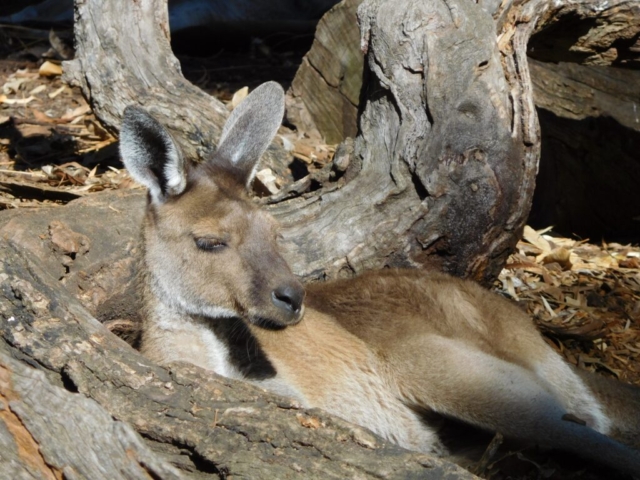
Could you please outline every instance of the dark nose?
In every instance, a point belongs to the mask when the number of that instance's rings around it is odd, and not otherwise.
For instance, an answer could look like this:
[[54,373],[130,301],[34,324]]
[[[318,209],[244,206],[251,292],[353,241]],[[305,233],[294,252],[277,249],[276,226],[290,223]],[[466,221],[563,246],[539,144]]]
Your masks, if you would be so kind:
[[301,309],[305,294],[305,292],[301,285],[297,283],[281,285],[272,292],[272,301],[275,306],[286,311],[291,314],[298,314]]

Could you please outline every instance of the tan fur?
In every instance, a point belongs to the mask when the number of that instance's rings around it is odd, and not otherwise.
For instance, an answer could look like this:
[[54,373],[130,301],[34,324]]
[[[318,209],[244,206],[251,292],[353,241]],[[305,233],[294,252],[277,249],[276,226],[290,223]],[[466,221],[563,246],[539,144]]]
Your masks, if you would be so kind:
[[[397,368],[399,378],[409,377],[402,385],[410,396],[421,397],[412,388],[435,384],[435,378],[412,387],[416,375],[434,372],[442,357],[432,349],[425,348],[428,343],[439,344],[441,338],[454,339],[465,349],[471,349],[520,366],[534,374],[561,398],[563,405],[599,431],[607,433],[610,427],[603,415],[599,402],[593,399],[583,383],[544,341],[528,317],[519,309],[506,300],[471,282],[453,278],[442,273],[399,270],[388,270],[380,272],[369,272],[355,279],[308,286],[307,304],[329,311],[342,326],[384,353]],[[393,319],[388,318],[390,311],[394,313]]]
[[[251,202],[243,190],[253,165],[239,167],[227,159],[215,157],[208,163],[182,171],[169,136],[142,112],[133,111],[122,149],[126,165],[152,190],[144,226],[144,257],[142,291],[146,308],[141,351],[159,363],[185,360],[231,378],[246,378],[270,390],[297,398],[304,406],[319,407],[367,428],[409,449],[440,454],[450,454],[438,435],[438,426],[427,420],[433,414],[450,417],[483,429],[591,457],[615,467],[640,474],[640,454],[605,436],[609,436],[636,448],[640,442],[640,390],[572,369],[546,344],[531,321],[518,307],[473,283],[439,273],[414,270],[386,270],[366,273],[353,279],[307,285],[303,309],[300,285],[277,250],[275,221]],[[280,122],[268,119],[269,104],[282,102],[281,88],[269,85],[244,101],[242,113],[233,112],[220,151],[230,156],[234,146],[253,155],[255,163]],[[169,168],[150,170],[148,155],[164,148]],[[237,125],[258,130],[257,141],[262,141],[262,149],[246,144]],[[155,134],[159,143],[147,150],[135,143]],[[250,366],[264,368],[258,376],[237,358],[245,349]],[[584,421],[587,427],[563,419],[567,413]],[[215,240],[216,249],[202,248],[201,239]],[[182,190],[169,194],[165,184],[179,185]],[[263,350],[266,360],[251,354]],[[219,328],[231,327],[226,337]],[[260,115],[250,118],[255,108]]]

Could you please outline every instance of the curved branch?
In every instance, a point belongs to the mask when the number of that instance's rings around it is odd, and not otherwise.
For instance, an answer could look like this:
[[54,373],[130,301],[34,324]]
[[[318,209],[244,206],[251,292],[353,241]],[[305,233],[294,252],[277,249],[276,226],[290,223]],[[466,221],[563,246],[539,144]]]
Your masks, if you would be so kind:
[[[572,21],[581,28],[567,30],[572,49],[591,62],[613,62],[614,51],[632,51],[640,31],[638,4],[627,0],[612,2],[530,0],[481,6],[465,0],[439,0],[431,2],[367,0],[360,7],[362,47],[367,53],[367,66],[361,99],[358,135],[353,145],[343,144],[333,164],[291,187],[289,196],[280,194],[265,200],[284,226],[282,248],[295,272],[308,279],[343,276],[386,266],[425,266],[490,283],[496,277],[516,242],[530,210],[540,152],[540,136],[527,57],[527,45],[535,32],[540,46],[546,30]],[[81,85],[101,119],[111,126],[118,125],[120,112],[128,102],[145,105],[170,128],[189,156],[201,159],[214,143],[227,112],[221,104],[184,80],[168,43],[166,4],[160,0],[142,0],[117,7],[109,2],[86,0],[77,6],[78,59],[67,66],[68,77]],[[275,145],[263,161],[286,169],[287,155]]]

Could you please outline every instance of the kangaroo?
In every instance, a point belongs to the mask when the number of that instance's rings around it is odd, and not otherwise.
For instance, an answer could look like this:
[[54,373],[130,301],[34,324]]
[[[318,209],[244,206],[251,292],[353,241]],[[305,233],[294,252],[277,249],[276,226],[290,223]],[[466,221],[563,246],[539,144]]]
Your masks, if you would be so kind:
[[389,269],[365,273],[355,278],[302,286],[278,251],[276,221],[251,201],[247,191],[259,159],[276,134],[284,113],[284,92],[279,85],[270,81],[255,89],[232,113],[224,126],[216,153],[202,164],[188,163],[169,133],[150,115],[139,107],[126,107],[120,135],[120,154],[131,176],[148,188],[148,202],[142,236],[144,249],[142,291],[145,306],[141,353],[158,362],[187,361],[227,377],[247,380],[274,392],[295,398],[304,406],[320,408],[362,426],[408,449],[445,456],[457,454],[445,441],[431,416],[439,416],[512,438],[571,452],[640,476],[640,389],[574,369],[546,344],[529,317],[510,302],[472,282],[429,271]]

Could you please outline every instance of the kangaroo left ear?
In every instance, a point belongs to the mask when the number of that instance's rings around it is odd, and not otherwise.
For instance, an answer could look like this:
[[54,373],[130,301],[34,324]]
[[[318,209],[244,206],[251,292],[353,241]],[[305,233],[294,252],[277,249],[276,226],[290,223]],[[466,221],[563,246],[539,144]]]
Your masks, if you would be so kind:
[[268,82],[259,86],[236,107],[229,117],[224,127],[213,161],[228,169],[235,174],[237,179],[248,186],[252,181],[259,159],[269,146],[281,124],[284,113],[284,92],[281,86],[274,82]]
[[184,162],[180,150],[164,127],[148,113],[139,107],[129,106],[125,108],[120,134],[120,153],[122,160],[133,179],[146,186],[150,190],[152,201],[162,203],[172,196],[178,195],[183,192],[186,186],[186,175]]

